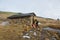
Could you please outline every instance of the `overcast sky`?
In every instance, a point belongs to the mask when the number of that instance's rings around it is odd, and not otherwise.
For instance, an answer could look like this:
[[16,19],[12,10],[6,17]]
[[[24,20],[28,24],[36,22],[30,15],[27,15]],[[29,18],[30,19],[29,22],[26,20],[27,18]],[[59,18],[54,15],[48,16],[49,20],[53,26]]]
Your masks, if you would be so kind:
[[49,17],[47,18],[60,18],[60,0],[0,0],[0,11],[7,11],[18,12],[27,13],[31,12],[35,12],[37,16],[47,17],[45,18]]

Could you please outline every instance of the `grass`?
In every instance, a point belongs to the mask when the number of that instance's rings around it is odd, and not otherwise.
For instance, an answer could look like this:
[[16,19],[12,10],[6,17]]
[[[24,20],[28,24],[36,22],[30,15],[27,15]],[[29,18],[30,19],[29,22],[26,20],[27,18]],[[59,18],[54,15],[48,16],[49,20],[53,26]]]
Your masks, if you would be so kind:
[[[24,31],[24,29],[26,29],[29,30],[31,28],[23,27],[24,25],[22,24],[22,25],[13,25],[13,24],[8,26],[2,26],[2,25],[0,25],[0,40],[23,40],[23,39],[21,39],[21,37],[19,37],[23,35],[23,31]],[[60,25],[52,25],[51,23],[49,24],[48,23],[46,24],[47,21],[46,19],[43,19],[41,18],[41,19],[38,18],[41,22],[45,24],[40,25],[42,27],[42,26],[49,26],[54,28],[60,28],[59,26],[60,26]],[[0,12],[0,15],[1,17],[6,18],[6,17],[10,16],[16,13],[11,12]],[[48,20],[52,20],[52,19],[48,19]],[[53,21],[55,21],[53,20]],[[45,22],[45,23],[44,22]]]
[[[7,26],[9,25],[5,26],[1,26],[0,24],[0,40],[26,40],[20,37],[23,35],[24,28],[23,25],[11,25]],[[52,34],[54,34],[54,32],[52,31],[48,31]],[[30,39],[33,40],[34,39],[35,40],[35,38]],[[56,34],[57,36],[59,35],[57,34]],[[25,26],[25,28],[26,28],[26,27]],[[47,31],[47,33],[48,33],[48,32]],[[50,34],[49,33],[49,35],[50,35]],[[37,38],[38,38],[38,37],[37,36]]]
[[11,12],[4,12],[0,11],[0,17],[4,19],[5,19],[10,16],[15,14],[17,13]]
[[18,25],[14,25],[10,26],[0,26],[0,40],[20,40],[20,38],[18,38],[22,35],[22,31],[23,31],[21,27],[18,27]]

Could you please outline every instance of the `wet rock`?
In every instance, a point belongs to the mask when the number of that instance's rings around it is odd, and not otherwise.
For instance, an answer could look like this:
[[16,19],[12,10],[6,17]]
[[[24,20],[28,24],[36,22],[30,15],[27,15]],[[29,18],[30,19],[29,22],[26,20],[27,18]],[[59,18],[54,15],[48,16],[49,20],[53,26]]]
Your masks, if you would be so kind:
[[23,36],[23,38],[26,38],[30,39],[30,36]]

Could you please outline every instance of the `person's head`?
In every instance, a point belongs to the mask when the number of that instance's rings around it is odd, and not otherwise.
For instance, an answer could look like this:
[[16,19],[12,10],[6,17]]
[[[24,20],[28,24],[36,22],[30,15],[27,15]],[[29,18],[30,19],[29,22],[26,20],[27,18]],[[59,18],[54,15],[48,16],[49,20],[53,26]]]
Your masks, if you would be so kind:
[[34,20],[37,21],[37,19]]

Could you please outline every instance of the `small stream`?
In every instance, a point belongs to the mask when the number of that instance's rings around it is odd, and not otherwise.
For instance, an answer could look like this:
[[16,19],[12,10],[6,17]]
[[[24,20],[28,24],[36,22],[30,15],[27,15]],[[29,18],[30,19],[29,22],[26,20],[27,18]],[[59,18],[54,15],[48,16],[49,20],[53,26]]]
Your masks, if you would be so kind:
[[[48,38],[50,40],[60,40],[59,38],[60,38],[60,30],[58,29],[56,29],[48,27],[47,28],[43,28],[41,34],[41,40],[45,40],[45,38]],[[51,33],[49,37],[48,33],[50,33],[47,31],[53,32],[51,31],[56,32],[59,34],[55,34],[59,37],[58,39],[55,35],[52,35],[55,33]]]
[[53,31],[56,32],[60,33],[60,29],[56,29],[48,27],[47,28],[43,28],[43,30]]
[[[58,39],[53,35],[49,36],[48,34],[49,32],[47,31],[50,31],[51,33],[51,31],[59,33],[56,35],[60,34],[60,30],[58,29],[51,28],[47,27],[48,28],[43,28],[41,32],[36,30],[37,31],[31,30],[24,35],[23,36],[24,39],[27,38],[31,40],[32,40],[32,39],[34,36],[34,40],[38,40],[36,39],[42,40],[60,40],[60,39]],[[39,34],[38,35],[38,33],[39,33]],[[37,37],[38,38],[36,38],[36,37]],[[60,38],[60,37],[59,36],[59,38]]]

